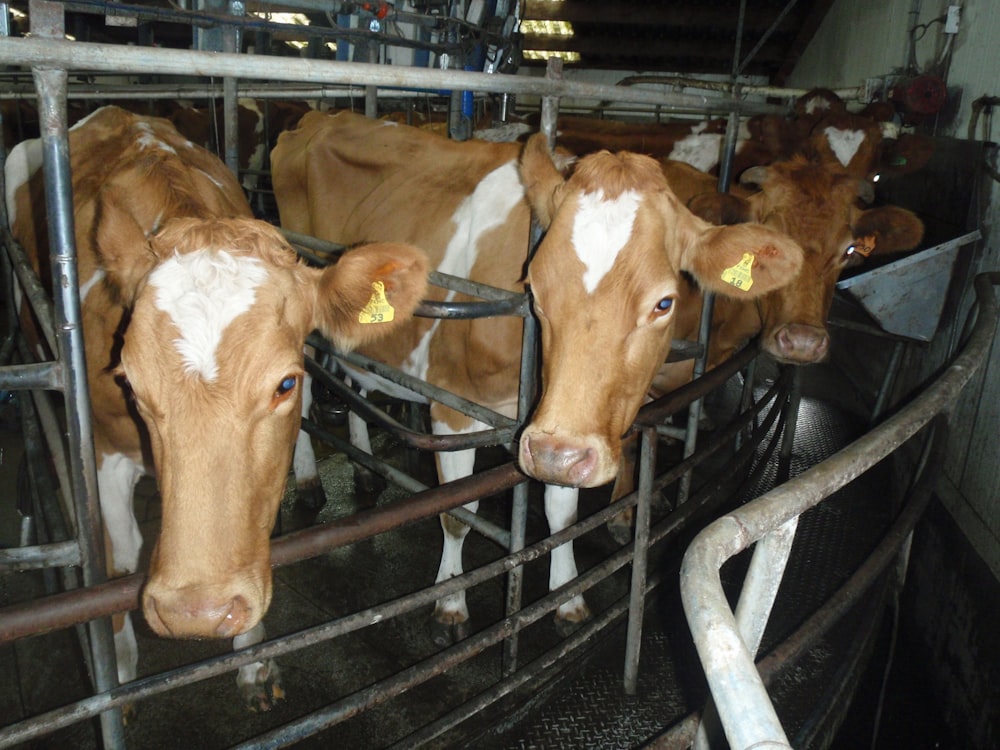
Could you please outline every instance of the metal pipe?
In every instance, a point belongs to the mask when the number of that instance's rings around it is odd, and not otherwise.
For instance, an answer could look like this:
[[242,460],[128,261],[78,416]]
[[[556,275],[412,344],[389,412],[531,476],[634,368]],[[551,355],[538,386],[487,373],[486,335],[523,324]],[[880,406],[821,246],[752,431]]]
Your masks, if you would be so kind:
[[630,585],[629,608],[623,683],[626,694],[633,695],[637,694],[643,618],[645,611],[648,561],[648,551],[650,544],[650,524],[652,511],[653,477],[655,473],[658,439],[654,428],[644,428],[640,434],[639,484],[635,516],[634,552]]
[[942,375],[912,401],[910,407],[889,417],[882,425],[851,443],[828,459],[706,527],[690,545],[684,557],[681,574],[682,601],[697,648],[731,747],[747,748],[761,742],[775,742],[777,747],[789,745],[746,645],[739,636],[738,628],[721,586],[719,571],[724,562],[761,538],[771,530],[797,516],[886,457],[936,415],[950,410],[968,381],[981,364],[992,340],[997,318],[996,302],[990,284],[1000,283],[1000,274],[982,274],[975,279],[980,313],[969,343]]
[[[74,498],[84,586],[105,581],[104,554],[98,503],[97,478],[83,336],[74,230],[65,91],[68,77],[64,69],[33,67],[32,73],[39,96],[39,117],[45,180],[46,213],[51,247],[50,261],[55,301],[55,316],[58,359],[66,365],[63,371],[71,487],[67,488]],[[94,685],[99,692],[117,686],[117,669],[110,619],[103,618],[90,622],[87,628]],[[62,10],[51,3],[33,0],[30,5],[32,32],[41,35],[63,36]],[[117,708],[101,714],[101,732],[106,748],[124,747],[122,711]]]
[[512,94],[600,100],[607,99],[660,106],[668,110],[693,109],[711,112],[727,112],[735,108],[747,114],[772,112],[773,106],[698,95],[648,91],[566,80],[558,81],[507,74],[484,75],[474,72],[287,58],[276,59],[238,54],[216,53],[160,48],[133,48],[115,45],[32,38],[0,38],[0,62],[16,65],[48,65],[99,72],[196,76],[229,76],[297,82],[301,84],[337,83],[423,89],[455,89],[482,92],[505,91]]

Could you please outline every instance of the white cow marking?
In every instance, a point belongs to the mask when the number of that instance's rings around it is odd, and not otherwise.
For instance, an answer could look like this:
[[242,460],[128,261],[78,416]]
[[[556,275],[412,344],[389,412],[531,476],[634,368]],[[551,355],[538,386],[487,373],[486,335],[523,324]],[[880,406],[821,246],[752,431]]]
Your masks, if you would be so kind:
[[80,302],[82,303],[93,288],[105,278],[106,274],[103,269],[98,269],[86,282],[80,285]]
[[30,178],[42,165],[42,144],[41,139],[31,139],[17,144],[11,151],[5,163],[5,196],[10,226],[16,222],[15,193],[20,186],[28,182]]
[[677,141],[669,155],[670,159],[686,163],[702,172],[709,172],[718,164],[723,134],[699,133],[689,135]]
[[844,167],[848,166],[858,151],[865,138],[865,132],[860,130],[843,130],[830,126],[824,130],[829,144],[838,160]]
[[167,144],[154,133],[150,125],[145,122],[140,122],[136,124],[136,128],[139,132],[137,136],[137,142],[141,148],[161,149],[171,154],[176,154],[176,150]]
[[255,300],[255,290],[267,277],[267,271],[257,259],[235,256],[225,251],[202,250],[183,255],[178,254],[161,264],[150,276],[150,283],[156,290],[156,306],[170,316],[181,335],[174,343],[184,362],[187,371],[199,374],[207,381],[214,381],[217,376],[216,350],[226,328],[236,317],[250,309]]
[[619,253],[630,237],[639,203],[639,195],[633,191],[626,191],[613,200],[606,200],[602,188],[594,192],[582,194],[574,220],[572,242],[577,255],[586,267],[583,280],[586,291],[592,293],[602,279],[613,266]]

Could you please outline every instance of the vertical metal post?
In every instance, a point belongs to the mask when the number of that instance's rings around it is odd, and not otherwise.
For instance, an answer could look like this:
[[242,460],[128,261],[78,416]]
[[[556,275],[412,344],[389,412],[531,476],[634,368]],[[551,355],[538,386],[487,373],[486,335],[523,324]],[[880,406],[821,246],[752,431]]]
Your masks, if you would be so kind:
[[785,406],[784,427],[779,454],[776,482],[781,483],[787,480],[790,474],[792,454],[801,398],[802,381],[801,368],[792,365],[792,380],[790,392]]
[[631,582],[624,676],[624,689],[627,695],[635,695],[637,691],[638,674],[646,591],[653,483],[656,471],[656,460],[658,437],[655,428],[644,428],[640,433],[638,494],[636,510]]
[[[365,116],[374,119],[378,117],[378,106],[377,87],[373,85],[369,85],[365,87]],[[377,65],[379,61],[380,51],[378,42],[373,39],[367,42],[368,62]]]
[[[45,179],[46,212],[49,231],[58,356],[63,369],[63,390],[65,401],[71,487],[67,488],[75,500],[84,585],[91,586],[106,581],[97,485],[97,477],[84,349],[76,255],[66,111],[67,71],[48,68],[32,68],[37,93]],[[117,687],[117,669],[110,618],[101,618],[88,625],[94,687],[98,693]],[[30,8],[32,34],[59,39],[65,35],[62,3],[32,0]],[[112,709],[100,715],[104,747],[117,748],[125,746],[121,709]]]
[[[537,320],[526,310],[523,327],[520,378],[518,401],[518,421],[521,425],[526,421],[534,402],[538,343]],[[529,483],[525,481],[513,488],[509,551],[514,553],[525,547]],[[517,566],[508,573],[507,583],[506,614],[510,616],[521,608],[523,581],[523,566]],[[517,667],[519,633],[514,633],[504,641],[502,671],[505,676],[515,673]]]
[[887,406],[899,369],[905,345],[903,341],[896,341],[893,345],[893,349],[874,405],[872,410],[871,423],[875,423],[881,417]]
[[[238,82],[236,78],[227,76],[223,79],[225,163],[230,170],[239,178],[239,140],[238,117]],[[223,51],[229,53],[239,53],[241,49],[241,28],[236,24],[226,27],[223,31]],[[245,3],[241,0],[229,0],[229,14],[235,16],[245,16]],[[215,111],[211,116],[215,118]]]

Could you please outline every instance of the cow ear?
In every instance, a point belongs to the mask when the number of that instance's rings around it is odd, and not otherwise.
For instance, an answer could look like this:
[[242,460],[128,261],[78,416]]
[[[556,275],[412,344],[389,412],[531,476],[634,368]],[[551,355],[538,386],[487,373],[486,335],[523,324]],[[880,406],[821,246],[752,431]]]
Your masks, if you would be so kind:
[[753,213],[751,205],[746,199],[727,193],[704,193],[692,197],[688,202],[688,209],[697,216],[712,224],[723,225],[746,223],[753,220]]
[[158,261],[147,235],[127,206],[128,202],[123,195],[120,188],[109,186],[103,190],[95,208],[95,215],[91,225],[97,228],[94,238],[96,249],[112,289],[122,304],[128,307],[132,305],[146,278]]
[[896,206],[885,206],[863,211],[852,226],[852,233],[856,239],[874,239],[872,252],[881,254],[906,251],[915,248],[922,240],[924,228],[922,221],[912,212]]
[[415,246],[398,243],[375,243],[348,250],[336,264],[324,269],[318,280],[318,292],[313,327],[318,329],[341,349],[349,350],[387,335],[408,320],[426,293],[429,262],[425,252]]
[[525,187],[526,196],[534,214],[542,226],[547,229],[564,197],[565,178],[554,161],[548,146],[547,138],[541,133],[535,133],[528,139],[521,153],[519,168],[522,183]]
[[709,226],[695,236],[680,260],[681,269],[690,272],[703,288],[724,296],[738,298],[754,298],[787,285],[797,276],[803,260],[803,251],[799,245],[786,236],[757,224],[740,224],[732,226]]

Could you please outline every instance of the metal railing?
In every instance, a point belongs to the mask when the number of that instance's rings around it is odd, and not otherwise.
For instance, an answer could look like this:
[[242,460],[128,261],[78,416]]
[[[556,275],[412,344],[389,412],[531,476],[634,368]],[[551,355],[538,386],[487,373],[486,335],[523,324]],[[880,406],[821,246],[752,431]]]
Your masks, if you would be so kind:
[[[947,430],[946,417],[967,383],[986,358],[997,324],[997,308],[992,285],[1000,284],[1000,274],[984,274],[976,278],[978,316],[968,342],[943,373],[907,405],[835,455],[707,526],[694,540],[685,554],[681,575],[682,601],[728,742],[734,750],[791,747],[753,660],[784,572],[799,516],[881,461],[931,424],[921,464],[929,469],[937,468]],[[756,543],[752,560],[735,613],[730,607],[718,574],[724,562]],[[902,545],[924,506],[919,505],[901,517],[904,522],[891,535],[896,550]],[[925,503],[934,482],[926,482],[918,501]],[[892,559],[883,555],[883,566]]]
[[[574,581],[525,608],[511,607],[500,621],[429,660],[346,697],[252,742],[251,746],[277,746],[290,743],[338,723],[375,704],[383,702],[518,633],[570,598],[591,588],[603,578],[632,564],[631,591],[601,612],[577,633],[509,674],[490,687],[400,742],[411,746],[434,738],[563,660],[599,632],[629,616],[629,643],[625,667],[625,688],[634,692],[644,601],[660,581],[646,573],[645,560],[649,547],[674,538],[685,523],[719,503],[717,486],[700,487],[665,519],[653,519],[651,500],[700,462],[750,429],[754,438],[742,442],[734,464],[748,466],[772,425],[777,430],[789,421],[791,382],[785,377],[735,425],[722,431],[693,454],[661,476],[653,476],[658,436],[666,419],[750,363],[757,351],[749,349],[684,389],[642,409],[636,425],[642,436],[639,491],[541,542],[508,552],[485,566],[421,591],[246,649],[118,686],[113,679],[96,683],[94,696],[0,729],[0,748],[20,743],[93,716],[102,715],[107,747],[123,747],[118,711],[123,705],[357,630],[370,623],[423,607],[436,599],[520,567],[570,540],[597,528],[626,508],[637,507],[636,539]],[[749,113],[774,109],[739,101],[524,77],[293,59],[263,59],[234,54],[114,47],[37,38],[0,40],[0,62],[34,67],[50,156],[65,181],[68,167],[58,102],[65,100],[66,70],[267,78],[318,86],[367,85],[535,94],[554,100],[567,96],[656,105],[667,109]],[[411,498],[275,539],[271,559],[280,566],[371,537],[399,525],[453,510],[473,499],[525,485],[525,479],[511,462],[435,489],[420,489]],[[86,587],[0,610],[0,643],[137,608],[142,575],[108,581],[86,580]],[[75,282],[62,285],[68,309],[80,305]],[[72,232],[68,233],[67,251],[60,256],[66,274],[73,274]],[[504,442],[515,427],[500,422],[497,433],[484,440]],[[113,648],[91,656],[96,663],[114,666]],[[69,461],[75,472],[89,443],[83,440],[68,447],[84,452]],[[71,214],[66,194],[59,192],[48,202]],[[12,369],[2,374],[26,388],[34,384]],[[76,494],[83,498],[97,498],[91,487]],[[77,361],[75,371],[78,382],[84,370]],[[86,424],[85,409],[74,414]]]

